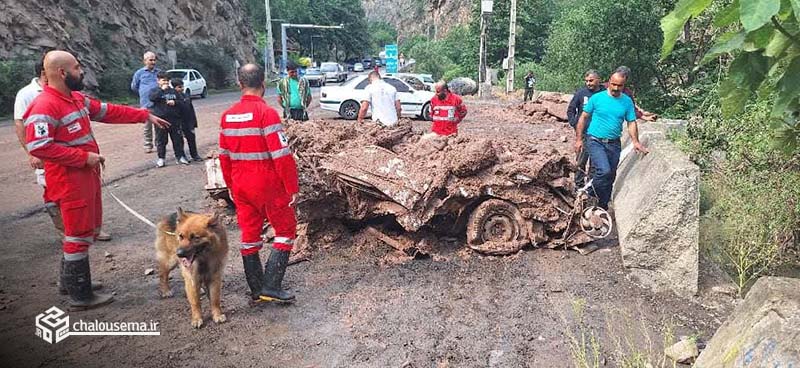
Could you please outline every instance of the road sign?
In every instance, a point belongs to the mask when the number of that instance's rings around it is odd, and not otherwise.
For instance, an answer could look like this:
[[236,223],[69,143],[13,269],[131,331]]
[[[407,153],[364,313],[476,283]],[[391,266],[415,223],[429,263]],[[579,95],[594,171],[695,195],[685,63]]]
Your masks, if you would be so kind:
[[386,71],[388,73],[398,73],[398,49],[396,43],[391,45],[385,45]]

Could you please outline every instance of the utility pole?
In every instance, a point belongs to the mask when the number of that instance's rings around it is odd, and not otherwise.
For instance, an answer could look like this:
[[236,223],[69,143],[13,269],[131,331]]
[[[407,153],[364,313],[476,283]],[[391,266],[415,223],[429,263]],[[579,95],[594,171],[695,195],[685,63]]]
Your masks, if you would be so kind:
[[275,74],[274,59],[274,49],[271,23],[272,23],[270,7],[269,0],[265,0],[266,22],[266,33],[265,56],[265,71],[267,80],[271,80],[271,77]]
[[515,53],[516,22],[517,14],[517,0],[511,0],[509,33],[508,50],[508,67],[506,89],[506,94],[513,92],[514,88]]
[[481,0],[481,22],[480,26],[481,30],[480,40],[479,57],[478,96],[483,97],[491,92],[486,90],[485,85],[487,77],[487,73],[486,69],[487,65],[486,58],[487,49],[486,42],[487,32],[489,17],[492,11],[493,4],[493,0]]

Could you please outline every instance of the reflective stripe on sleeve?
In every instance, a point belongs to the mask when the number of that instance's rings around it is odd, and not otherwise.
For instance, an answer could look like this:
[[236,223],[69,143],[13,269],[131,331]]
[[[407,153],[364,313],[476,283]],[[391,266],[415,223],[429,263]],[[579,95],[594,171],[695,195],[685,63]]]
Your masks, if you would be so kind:
[[278,150],[269,152],[269,154],[273,160],[284,156],[291,155],[291,151],[289,147],[288,147]]
[[289,245],[293,245],[294,241],[295,240],[290,238],[284,237],[275,237],[274,239],[274,243],[279,243]]
[[28,152],[30,152],[42,147],[49,143],[53,142],[53,139],[48,137],[49,138],[44,138],[32,141],[26,144],[26,148]]
[[104,103],[101,103],[100,111],[98,113],[93,119],[94,120],[100,120],[104,118],[107,112],[107,107],[108,109],[107,103],[103,102]]
[[56,127],[60,125],[60,122],[56,119],[49,115],[41,114],[36,114],[34,115],[30,115],[24,122],[24,126],[28,127],[27,126],[36,122],[46,122]]

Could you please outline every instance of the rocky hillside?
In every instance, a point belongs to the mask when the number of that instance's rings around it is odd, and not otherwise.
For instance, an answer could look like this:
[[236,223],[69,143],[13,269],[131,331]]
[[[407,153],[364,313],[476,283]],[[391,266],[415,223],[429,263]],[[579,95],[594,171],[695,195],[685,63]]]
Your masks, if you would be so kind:
[[468,23],[471,18],[472,6],[478,6],[479,2],[471,0],[361,0],[368,20],[380,20],[392,24],[397,28],[399,36],[404,37],[420,34],[435,38],[443,37],[451,29],[456,26]]
[[139,66],[144,51],[153,50],[160,56],[160,65],[167,66],[166,50],[193,47],[207,48],[230,56],[240,61],[253,61],[255,37],[249,27],[245,9],[240,0],[118,0],[112,1],[90,0],[2,0],[5,8],[0,14],[0,59],[37,58],[47,48],[62,48],[76,53],[85,67],[88,85],[96,85],[96,74],[111,68],[123,67],[128,69]]

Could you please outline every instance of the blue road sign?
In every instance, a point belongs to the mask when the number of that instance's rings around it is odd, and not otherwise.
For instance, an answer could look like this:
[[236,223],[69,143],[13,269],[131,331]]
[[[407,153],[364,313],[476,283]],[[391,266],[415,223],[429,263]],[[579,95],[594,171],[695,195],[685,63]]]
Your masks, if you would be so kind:
[[398,50],[397,45],[393,44],[391,45],[385,45],[385,49],[386,71],[388,73],[398,73]]

